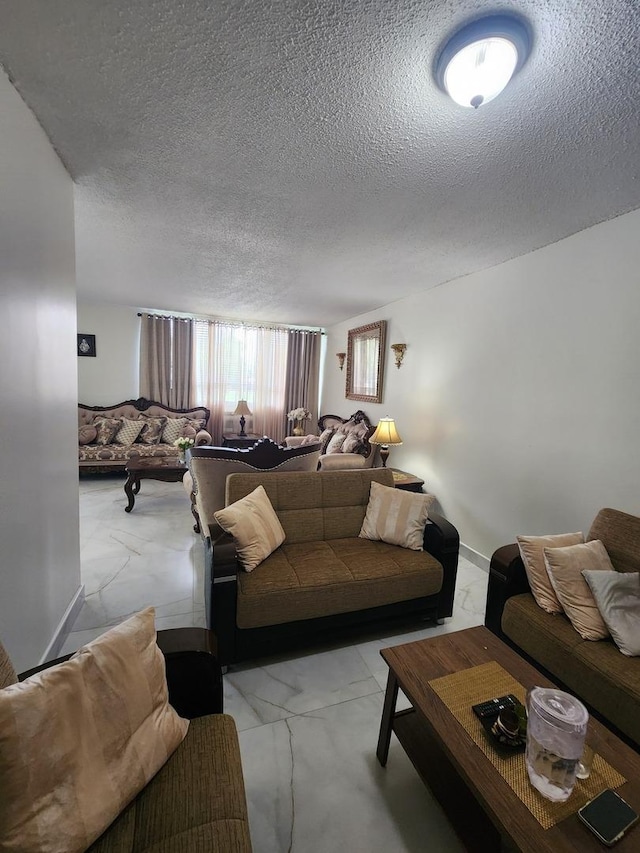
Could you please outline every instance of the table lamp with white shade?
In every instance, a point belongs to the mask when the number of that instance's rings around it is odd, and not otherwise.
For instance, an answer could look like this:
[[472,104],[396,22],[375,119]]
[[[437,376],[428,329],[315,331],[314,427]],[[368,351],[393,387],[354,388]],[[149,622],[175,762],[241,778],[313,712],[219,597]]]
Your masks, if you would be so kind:
[[244,427],[246,422],[244,417],[253,415],[248,406],[247,401],[242,399],[238,401],[236,409],[233,413],[233,415],[240,415],[240,432],[237,434],[241,437],[245,437],[246,435]]
[[369,439],[369,443],[380,445],[380,456],[382,460],[382,466],[386,468],[386,462],[389,455],[389,445],[400,445],[403,443],[397,431],[394,419],[389,417],[385,417],[380,419],[374,433]]

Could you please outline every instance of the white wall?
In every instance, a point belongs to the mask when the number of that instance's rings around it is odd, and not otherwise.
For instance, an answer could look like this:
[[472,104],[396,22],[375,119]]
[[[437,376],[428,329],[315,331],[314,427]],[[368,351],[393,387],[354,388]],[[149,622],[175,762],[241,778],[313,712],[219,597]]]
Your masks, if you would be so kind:
[[96,335],[96,357],[78,357],[78,401],[88,405],[103,405],[116,404],[125,400],[139,398],[139,349],[140,321],[136,308],[98,303],[91,303],[78,300],[78,332]]
[[[355,318],[329,330],[327,362],[321,411],[347,415],[361,406],[375,423],[380,416],[393,416],[405,444],[391,449],[390,464],[423,476],[429,490],[436,494],[446,516],[458,527],[463,543],[486,557],[518,535],[586,530],[599,507],[610,506],[640,515],[640,285],[640,211],[635,211],[522,257]],[[405,342],[408,346],[401,369],[395,367],[392,352],[387,348],[385,387],[382,405],[361,404],[344,399],[344,379],[333,353],[346,350],[347,329],[380,319],[388,319],[388,343]]]
[[77,437],[77,405],[73,185],[41,129],[4,74],[0,71],[0,300],[2,319],[0,342],[0,520],[1,563],[0,568],[0,636],[19,671],[38,662],[46,652],[70,604],[80,591]]

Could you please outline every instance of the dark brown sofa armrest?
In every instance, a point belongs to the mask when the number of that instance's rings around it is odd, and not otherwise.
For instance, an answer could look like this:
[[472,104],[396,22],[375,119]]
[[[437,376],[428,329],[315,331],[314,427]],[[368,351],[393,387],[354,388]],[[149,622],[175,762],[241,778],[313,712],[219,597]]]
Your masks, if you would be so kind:
[[217,643],[214,633],[206,628],[188,627],[157,631],[157,644],[164,654],[170,703],[181,716],[190,719],[223,711],[223,686],[221,670],[217,657]]
[[71,653],[44,663],[18,674],[19,681],[22,681],[31,676],[47,669],[53,666],[66,661],[71,657],[72,653]]
[[500,638],[505,639],[501,627],[502,614],[506,601],[512,596],[531,591],[517,544],[509,544],[496,550],[491,558],[485,617],[485,626]]
[[459,548],[459,534],[454,525],[438,514],[429,512],[429,519],[431,523],[426,523],[423,542],[424,549],[440,562],[443,568],[443,582],[439,597],[437,618],[441,619],[452,615],[457,571]]
[[[217,648],[215,635],[211,631],[201,628],[179,628],[157,631],[157,643],[165,658],[169,698],[170,703],[180,715],[189,719],[214,713],[221,713],[223,709],[223,689],[221,671],[216,656]],[[72,655],[68,654],[27,670],[18,676],[20,681],[60,663],[67,661]]]

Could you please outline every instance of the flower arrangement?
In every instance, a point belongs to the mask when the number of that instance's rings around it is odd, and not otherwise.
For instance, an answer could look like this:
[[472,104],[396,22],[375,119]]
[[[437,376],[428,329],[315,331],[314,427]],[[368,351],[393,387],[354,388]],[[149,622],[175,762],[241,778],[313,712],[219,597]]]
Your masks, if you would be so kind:
[[297,408],[292,410],[287,414],[288,421],[302,421],[307,420],[311,418],[311,413],[307,409],[302,407]]
[[195,444],[194,438],[188,437],[178,437],[173,443],[175,447],[176,447],[183,453]]

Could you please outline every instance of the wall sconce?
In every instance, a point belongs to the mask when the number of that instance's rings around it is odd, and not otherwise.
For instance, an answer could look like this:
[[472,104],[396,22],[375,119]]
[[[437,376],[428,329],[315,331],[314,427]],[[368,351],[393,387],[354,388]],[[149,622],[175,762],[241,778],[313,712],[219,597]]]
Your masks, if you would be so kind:
[[339,352],[341,353],[336,353],[336,355],[338,359],[339,365],[339,370],[343,370],[346,354],[345,352]]
[[403,360],[404,354],[408,345],[402,343],[392,344],[390,348],[394,351],[395,361],[396,367],[399,369]]

